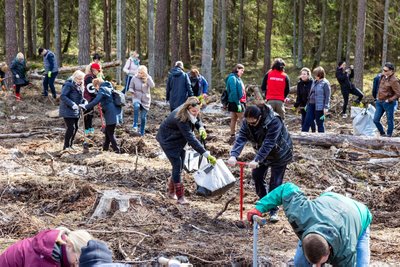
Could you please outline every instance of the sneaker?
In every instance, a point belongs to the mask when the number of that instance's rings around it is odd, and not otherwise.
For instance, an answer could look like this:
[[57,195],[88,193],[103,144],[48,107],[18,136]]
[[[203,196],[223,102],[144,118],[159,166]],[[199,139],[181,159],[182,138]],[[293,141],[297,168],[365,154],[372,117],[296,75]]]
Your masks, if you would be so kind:
[[90,129],[85,129],[84,133],[85,131],[85,135],[91,134],[90,133]]
[[271,223],[275,223],[279,221],[280,219],[277,213],[278,212],[272,212],[274,213],[270,213],[270,221]]
[[349,116],[346,114],[342,114],[342,118],[345,119]]
[[90,133],[93,134],[94,134],[94,128],[89,128]]
[[137,126],[133,126],[132,130],[135,132],[137,132],[138,131],[138,127]]

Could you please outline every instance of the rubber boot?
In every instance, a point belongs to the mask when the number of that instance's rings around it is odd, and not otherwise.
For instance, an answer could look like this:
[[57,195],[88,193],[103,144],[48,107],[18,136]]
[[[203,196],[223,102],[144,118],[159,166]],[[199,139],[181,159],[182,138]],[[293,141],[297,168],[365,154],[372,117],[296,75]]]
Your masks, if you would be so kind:
[[21,100],[20,93],[16,93],[15,96],[16,94],[16,101],[20,101]]
[[184,194],[184,187],[182,183],[175,183],[175,187],[177,198],[178,198],[177,203],[183,205],[189,205],[190,203],[185,199]]
[[172,179],[173,178],[171,178],[168,183],[168,198],[171,199],[177,200],[178,199],[175,193],[175,185]]

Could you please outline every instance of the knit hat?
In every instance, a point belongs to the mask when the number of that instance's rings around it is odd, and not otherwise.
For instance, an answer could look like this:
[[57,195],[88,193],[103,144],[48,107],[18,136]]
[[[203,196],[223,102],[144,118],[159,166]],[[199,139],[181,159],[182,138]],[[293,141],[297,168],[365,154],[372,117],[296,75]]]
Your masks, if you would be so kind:
[[91,66],[92,69],[95,69],[99,71],[101,70],[101,66],[97,63],[92,63]]
[[112,263],[112,253],[104,242],[96,240],[90,240],[86,246],[81,248],[81,254],[79,260],[79,267],[90,267],[106,263]]

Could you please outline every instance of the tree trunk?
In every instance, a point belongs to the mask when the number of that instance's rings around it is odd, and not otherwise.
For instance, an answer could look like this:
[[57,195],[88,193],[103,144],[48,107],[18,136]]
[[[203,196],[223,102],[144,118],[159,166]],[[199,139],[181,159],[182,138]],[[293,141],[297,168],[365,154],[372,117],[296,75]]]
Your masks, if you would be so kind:
[[189,43],[189,0],[183,0],[182,3],[182,24],[181,39],[181,43],[180,47],[181,49],[181,53],[180,51],[182,61],[186,64],[191,64],[191,59]]
[[226,60],[225,62],[226,54],[226,33],[227,35],[226,26],[227,5],[227,0],[220,0],[221,4],[221,31],[219,34],[220,41],[219,60],[218,64],[221,77],[225,77],[225,70]]
[[79,0],[79,10],[78,23],[79,27],[78,36],[78,63],[79,65],[88,64],[90,61],[90,31],[89,0]]
[[57,59],[57,61],[60,67],[62,66],[62,62],[61,43],[60,22],[59,7],[59,0],[54,0],[54,41],[55,55]]
[[351,44],[353,43],[351,42],[352,36],[353,16],[353,1],[349,1],[348,24],[347,34],[346,47],[346,62],[350,62]]
[[179,0],[172,0],[171,3],[171,36],[170,40],[171,54],[171,62],[173,65],[176,61],[180,60],[179,53],[179,43],[180,38],[179,27]]
[[259,34],[260,29],[259,29],[260,11],[260,0],[257,0],[256,3],[257,14],[256,23],[256,36],[255,47],[253,51],[252,57],[252,61],[254,61],[256,65],[257,64],[258,58],[259,49],[260,45]]
[[26,14],[25,21],[27,33],[27,57],[31,60],[34,56],[33,44],[32,39],[32,26],[31,22],[32,20],[32,16],[31,1],[27,0],[26,3],[26,10],[25,8]]
[[68,50],[71,39],[72,29],[72,20],[70,20],[67,32],[67,37],[63,48],[62,53],[66,53]]
[[343,33],[344,19],[344,15],[345,11],[344,6],[345,0],[341,0],[340,11],[339,30],[338,34],[337,53],[336,62],[339,62],[341,59],[342,61],[343,43]]
[[204,0],[204,12],[203,29],[203,33],[202,56],[202,65],[201,69],[204,77],[208,81],[210,90],[212,87],[212,54],[213,20],[213,0]]
[[148,0],[147,3],[147,7],[148,27],[148,39],[147,43],[148,47],[148,67],[149,73],[151,77],[154,77],[155,60],[154,53],[155,55],[154,42],[154,0]]
[[240,0],[240,4],[239,11],[240,9],[239,20],[239,24],[238,43],[238,53],[237,62],[240,63],[242,62],[243,50],[243,33],[244,15],[244,0]]
[[268,0],[267,3],[267,14],[266,21],[265,36],[264,57],[263,73],[264,73],[270,68],[271,64],[271,36],[272,32],[273,16],[273,0]]
[[[14,0],[5,0],[5,46],[6,58],[6,62],[9,66],[16,55],[18,51],[17,41],[16,16],[16,4]],[[11,84],[11,81],[8,83]]]
[[49,4],[48,0],[43,0],[43,11],[42,15],[43,21],[43,44],[45,48],[49,49],[50,47],[50,22],[50,15]]
[[365,35],[366,13],[366,0],[358,0],[357,19],[357,25],[355,53],[355,61],[354,68],[355,66],[354,85],[361,90],[363,89],[363,83],[364,61],[364,47]]
[[[127,29],[126,24],[127,26],[126,11],[127,9],[126,0],[121,0],[121,44],[121,59],[124,64],[127,56],[126,54],[127,34]],[[125,74],[126,73],[122,72],[121,73],[122,80],[125,80]]]
[[36,3],[37,3],[36,0],[33,0],[29,1],[29,0],[27,1],[31,3],[31,11],[32,19],[31,17],[32,33],[32,46],[33,54],[36,55],[37,51],[37,20]]
[[24,11],[23,13],[24,6],[24,2],[23,0],[19,0],[18,3],[18,19],[19,17],[18,26],[18,48],[19,52],[21,52],[25,55],[24,34]]
[[141,23],[140,16],[141,12],[140,11],[140,0],[136,0],[136,28],[135,45],[135,49],[140,56],[141,52],[141,31],[140,27]]
[[[189,26],[190,30],[189,30],[191,55],[196,53],[196,42],[195,33],[196,35],[195,27],[195,23],[190,23]],[[195,19],[197,15],[198,16],[197,7],[198,6],[192,3],[193,4],[189,4],[189,17],[193,19],[194,17]],[[189,0],[187,1],[192,1],[193,3],[193,0]]]
[[167,64],[168,60],[167,50],[168,34],[168,13],[167,13],[169,2],[168,0],[157,0],[156,19],[156,25],[155,32],[157,37],[155,40],[155,62],[158,62],[155,66],[154,73],[155,79],[159,79],[163,77],[164,69]]
[[[122,9],[122,0],[116,0],[116,47],[117,51],[116,52],[117,60],[122,61],[122,34],[122,13],[121,15]],[[116,71],[116,80],[118,84],[121,84],[121,68],[117,68]]]
[[105,60],[110,62],[111,58],[111,34],[109,30],[110,28],[110,20],[111,6],[110,1],[112,0],[103,0],[103,44],[105,55]]
[[313,69],[320,65],[320,63],[322,52],[324,48],[325,36],[326,23],[327,11],[327,0],[322,0],[322,8],[321,21],[320,38],[319,43],[319,47],[315,56],[315,57],[312,69]]
[[292,54],[293,62],[295,65],[297,60],[296,55],[297,50],[296,35],[297,17],[297,0],[293,0],[293,38],[292,44],[293,42]]
[[388,33],[388,28],[389,10],[389,0],[385,0],[384,15],[384,24],[383,39],[382,58],[382,67],[383,67],[387,60],[387,51]]
[[299,15],[298,34],[298,47],[297,60],[296,67],[299,69],[303,68],[303,57],[304,37],[304,0],[299,0]]

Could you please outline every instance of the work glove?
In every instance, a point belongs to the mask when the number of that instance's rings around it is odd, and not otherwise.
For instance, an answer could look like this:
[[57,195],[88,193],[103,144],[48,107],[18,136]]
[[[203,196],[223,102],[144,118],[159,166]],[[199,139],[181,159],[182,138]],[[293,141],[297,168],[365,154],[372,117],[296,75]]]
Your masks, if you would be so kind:
[[214,156],[210,155],[207,157],[207,159],[211,165],[215,165],[217,161],[217,160]]
[[293,106],[291,109],[293,112],[296,112],[297,108]]
[[208,97],[209,96],[205,93],[203,93],[203,99],[207,99]]
[[237,105],[237,111],[238,113],[242,112],[242,107],[239,103],[239,105]]
[[88,104],[88,101],[85,99],[84,98],[83,103],[85,106]]
[[79,109],[78,105],[74,104],[73,103],[72,109],[74,110],[78,110]]
[[236,157],[232,156],[228,159],[227,164],[231,166],[235,166],[237,162],[237,161]]
[[207,134],[205,129],[203,128],[202,127],[199,131],[201,139],[204,140],[207,138]]
[[325,115],[323,115],[318,119],[322,120],[325,120]]
[[254,169],[258,167],[259,165],[259,163],[254,160],[252,161],[248,164],[248,168],[249,167],[252,169]]
[[86,110],[86,105],[84,104],[79,104],[79,108],[80,107],[84,110]]
[[17,73],[15,76],[18,80],[20,77]]
[[255,208],[251,209],[251,210],[247,212],[247,218],[251,225],[252,223],[253,225],[253,216],[256,215],[261,217],[262,215],[262,213]]
[[48,78],[51,78],[52,72],[50,71],[49,70],[47,74]]

